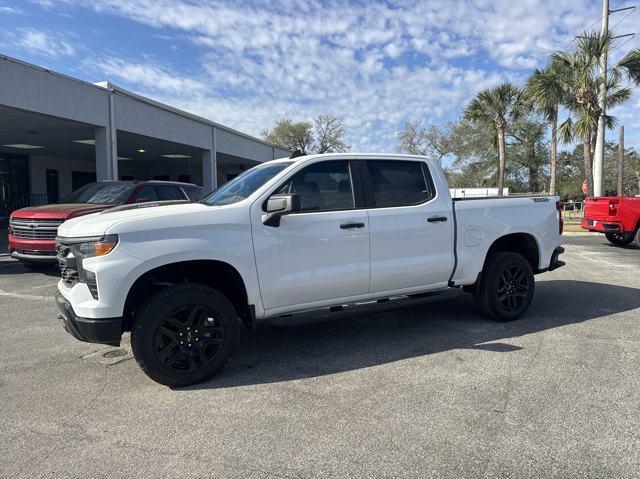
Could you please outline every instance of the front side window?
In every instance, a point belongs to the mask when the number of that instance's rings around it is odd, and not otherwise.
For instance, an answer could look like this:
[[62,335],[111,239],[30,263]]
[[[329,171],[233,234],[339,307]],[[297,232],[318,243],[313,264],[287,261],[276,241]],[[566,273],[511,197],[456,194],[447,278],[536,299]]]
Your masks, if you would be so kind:
[[156,185],[155,188],[158,200],[161,201],[182,200],[186,199],[183,193],[177,187],[160,185]]
[[201,202],[208,205],[215,206],[221,206],[235,203],[245,199],[268,181],[274,177],[283,170],[292,164],[291,162],[281,162],[274,164],[268,164],[254,167],[233,179],[204,198]]
[[427,178],[428,170],[423,169],[423,163],[414,161],[376,160],[366,162],[371,184],[373,207],[394,207],[414,205],[427,201],[433,197],[433,190]]
[[283,185],[277,190],[277,194],[296,194],[300,196],[302,211],[305,212],[339,210],[350,209],[354,208],[354,197],[349,165],[349,161],[326,161],[313,164],[303,169],[294,175]]

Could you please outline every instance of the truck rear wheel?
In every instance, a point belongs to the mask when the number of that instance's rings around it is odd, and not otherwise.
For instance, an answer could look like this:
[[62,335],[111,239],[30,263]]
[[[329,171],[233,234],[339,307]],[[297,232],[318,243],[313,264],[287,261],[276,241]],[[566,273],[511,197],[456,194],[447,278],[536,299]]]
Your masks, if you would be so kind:
[[132,328],[131,343],[134,356],[139,365],[150,378],[161,384],[172,387],[186,386],[207,380],[216,374],[226,365],[236,348],[240,333],[238,315],[230,301],[216,290],[200,284],[180,284],[163,289],[150,298],[143,306],[137,315]]
[[519,254],[507,252],[499,252],[487,258],[480,282],[474,294],[474,301],[483,315],[498,321],[511,321],[519,318],[528,309],[533,297],[535,286],[533,271],[527,259]]
[[624,233],[605,233],[606,239],[614,245],[619,246],[625,246],[630,244],[634,241],[635,237],[635,232],[628,232]]

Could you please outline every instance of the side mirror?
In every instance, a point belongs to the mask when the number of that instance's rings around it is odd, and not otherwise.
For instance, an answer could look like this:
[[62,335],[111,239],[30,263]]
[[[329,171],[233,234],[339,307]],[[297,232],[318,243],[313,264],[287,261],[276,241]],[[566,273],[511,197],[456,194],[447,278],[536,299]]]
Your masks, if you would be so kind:
[[267,226],[276,227],[280,227],[280,218],[285,215],[300,211],[301,209],[300,197],[296,194],[289,194],[287,195],[276,195],[272,196],[268,199],[264,208],[265,212],[262,216],[262,223]]

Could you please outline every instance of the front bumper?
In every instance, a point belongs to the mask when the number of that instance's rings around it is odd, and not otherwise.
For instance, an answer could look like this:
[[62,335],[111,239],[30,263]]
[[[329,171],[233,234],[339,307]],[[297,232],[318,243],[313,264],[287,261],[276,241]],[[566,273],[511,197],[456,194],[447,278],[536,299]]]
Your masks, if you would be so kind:
[[50,254],[47,252],[30,251],[12,250],[11,253],[11,257],[18,260],[23,261],[54,264],[57,263],[57,258],[55,254]]
[[63,322],[66,331],[78,340],[87,342],[105,344],[113,346],[119,346],[121,341],[123,319],[121,317],[113,318],[105,318],[95,319],[78,317],[75,313],[69,301],[58,291],[56,291],[55,297],[60,313],[59,317]]
[[33,240],[13,237],[10,233],[8,236],[8,246],[9,252],[13,258],[24,261],[57,263],[55,247],[55,240]]

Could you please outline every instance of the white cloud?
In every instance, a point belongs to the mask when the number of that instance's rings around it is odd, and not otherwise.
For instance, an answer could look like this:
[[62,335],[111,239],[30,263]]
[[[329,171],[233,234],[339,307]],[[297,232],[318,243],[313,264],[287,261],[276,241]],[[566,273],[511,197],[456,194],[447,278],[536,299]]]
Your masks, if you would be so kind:
[[99,62],[87,61],[87,65],[107,76],[107,80],[117,83],[118,80],[122,80],[128,85],[136,85],[147,90],[164,94],[183,95],[196,95],[206,90],[205,84],[193,79],[179,77],[167,69],[152,63],[136,63],[113,57],[104,57]]
[[436,124],[459,114],[468,99],[479,90],[506,80],[521,82],[530,69],[542,65],[550,52],[566,46],[574,35],[599,17],[598,6],[587,0],[575,0],[566,3],[543,0],[496,0],[492,1],[450,0],[446,2],[411,0],[394,5],[364,0],[349,4],[336,0],[256,0],[250,4],[227,0],[94,0],[91,4],[78,0],[75,4],[129,19],[192,42],[179,50],[196,52],[189,69],[157,59],[135,58],[112,52],[89,64],[93,70],[132,89],[256,135],[279,118],[308,119],[320,113],[331,113],[344,120],[349,135],[348,142],[357,148],[390,150],[395,144],[394,133],[403,122],[413,118]]
[[0,4],[0,14],[22,14],[24,13],[20,8],[8,6],[1,6]]
[[69,56],[73,56],[76,52],[75,47],[67,41],[54,34],[39,30],[28,28],[20,33],[17,42],[19,46],[33,53],[50,57]]

